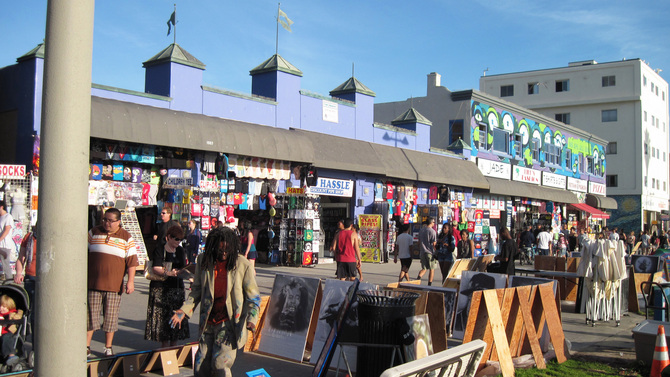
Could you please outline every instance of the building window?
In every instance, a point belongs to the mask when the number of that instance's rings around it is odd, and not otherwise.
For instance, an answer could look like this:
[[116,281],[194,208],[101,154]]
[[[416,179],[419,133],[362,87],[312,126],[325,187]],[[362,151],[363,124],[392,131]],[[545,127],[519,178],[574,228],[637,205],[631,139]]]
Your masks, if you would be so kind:
[[545,146],[545,162],[549,164],[558,165],[560,165],[560,154],[561,150],[560,147],[553,145],[549,144]]
[[531,95],[539,94],[539,84],[538,82],[534,82],[532,83],[528,83],[528,94]]
[[557,80],[556,83],[555,88],[556,86],[556,92],[565,92],[569,91],[569,80]]
[[655,93],[658,97],[658,85],[655,90]]
[[500,97],[505,97],[514,96],[514,86],[512,85],[504,85],[500,87]]
[[608,110],[602,110],[602,122],[616,122],[617,120],[617,109],[612,109]]
[[643,76],[643,86],[646,86],[647,84],[647,80],[646,76]]
[[666,181],[663,181],[663,190],[665,193],[666,189]]
[[615,85],[615,76],[613,75],[611,76],[603,76],[602,79],[602,87],[616,86]]
[[555,120],[562,122],[565,124],[570,124],[570,113],[558,113],[556,114],[555,115]]
[[648,155],[648,144],[645,143],[644,146],[644,154],[647,155]]
[[488,149],[488,140],[487,125],[484,123],[480,123],[478,127],[479,128],[474,131],[477,132],[477,133],[478,138],[475,140],[475,144],[477,148],[478,149],[484,150]]
[[606,153],[607,154],[617,154],[617,142],[609,142],[607,146]]
[[654,93],[655,89],[655,85],[652,81],[651,83],[651,92]]
[[450,144],[459,140],[463,138],[463,128],[464,122],[461,118],[460,120],[450,120],[449,123],[449,144]]
[[657,118],[656,121],[656,128],[659,128],[659,118]]
[[587,157],[587,173],[592,174],[594,174],[595,168],[594,164],[594,160],[591,156]]
[[666,92],[662,91],[662,100],[665,101],[665,93]]
[[493,145],[492,147],[494,151],[501,152],[507,154],[509,153],[509,133],[502,129],[496,128],[493,131]]
[[618,175],[607,175],[606,178],[606,187],[618,187]]
[[520,158],[522,158],[523,136],[524,135],[519,134],[515,134],[514,137],[514,149],[515,157]]
[[656,182],[655,178],[652,178],[652,188],[654,188],[655,190],[656,186]]
[[651,122],[652,126],[655,126],[655,117],[653,114],[651,117]]
[[584,156],[583,153],[579,153],[578,158],[577,165],[578,163],[578,172],[583,173],[585,172],[584,160]]
[[644,120],[646,123],[647,119],[647,111],[644,111]]
[[572,170],[572,151],[568,149],[567,151],[566,149],[565,160],[565,168],[571,170]]
[[539,161],[540,141],[539,139],[534,139],[531,141],[532,155],[533,161]]
[[655,158],[656,156],[656,151],[655,147],[652,147],[652,158]]

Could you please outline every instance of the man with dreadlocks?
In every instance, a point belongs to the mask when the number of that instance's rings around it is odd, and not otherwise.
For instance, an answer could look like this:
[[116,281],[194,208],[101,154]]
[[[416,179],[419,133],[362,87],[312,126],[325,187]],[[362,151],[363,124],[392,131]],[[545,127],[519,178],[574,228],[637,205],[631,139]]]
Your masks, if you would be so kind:
[[231,228],[219,228],[211,231],[207,237],[204,252],[198,256],[194,278],[189,296],[182,307],[176,311],[170,321],[171,326],[180,326],[184,316],[191,317],[196,307],[200,304],[200,339],[194,367],[194,376],[232,376],[231,369],[236,357],[237,349],[243,348],[247,337],[247,330],[255,331],[260,305],[260,297],[252,265],[243,255],[239,255],[240,240]]

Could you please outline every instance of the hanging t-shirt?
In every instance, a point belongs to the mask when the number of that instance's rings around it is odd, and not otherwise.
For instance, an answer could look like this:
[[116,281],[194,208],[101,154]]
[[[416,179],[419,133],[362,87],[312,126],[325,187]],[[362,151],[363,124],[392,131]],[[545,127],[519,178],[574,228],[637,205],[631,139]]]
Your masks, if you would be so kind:
[[438,198],[438,193],[437,186],[430,186],[429,189],[429,197],[428,195],[429,200],[437,200]]
[[[238,204],[240,210],[247,210],[249,209],[247,199],[248,194],[235,194],[236,196],[236,204]],[[239,195],[240,200],[238,203],[238,196]]]
[[227,178],[228,168],[228,156],[220,152],[216,158],[215,163],[216,174],[218,179],[223,179]]

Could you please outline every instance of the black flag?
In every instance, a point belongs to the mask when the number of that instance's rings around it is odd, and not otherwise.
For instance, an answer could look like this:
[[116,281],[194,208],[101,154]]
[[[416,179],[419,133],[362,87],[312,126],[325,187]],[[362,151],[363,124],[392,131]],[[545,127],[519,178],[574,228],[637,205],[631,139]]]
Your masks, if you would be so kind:
[[168,37],[171,31],[171,26],[174,26],[175,24],[176,15],[176,11],[173,11],[170,18],[167,22],[168,29],[167,33]]

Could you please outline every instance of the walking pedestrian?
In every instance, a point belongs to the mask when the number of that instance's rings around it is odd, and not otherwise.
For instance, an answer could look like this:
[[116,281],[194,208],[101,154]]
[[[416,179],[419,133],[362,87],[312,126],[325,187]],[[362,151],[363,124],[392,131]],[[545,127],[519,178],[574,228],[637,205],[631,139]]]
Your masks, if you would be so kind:
[[432,285],[435,269],[437,265],[437,260],[435,256],[435,247],[437,240],[435,231],[433,228],[435,221],[432,217],[428,217],[424,222],[419,232],[419,243],[420,251],[421,269],[418,274],[417,280],[421,280],[427,270],[429,271],[428,286]]

